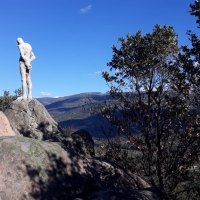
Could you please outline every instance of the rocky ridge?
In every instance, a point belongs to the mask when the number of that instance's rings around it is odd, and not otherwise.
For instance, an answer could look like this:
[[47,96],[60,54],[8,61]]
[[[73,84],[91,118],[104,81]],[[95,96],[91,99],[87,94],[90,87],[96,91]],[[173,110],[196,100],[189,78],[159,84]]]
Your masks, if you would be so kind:
[[12,128],[17,136],[23,135],[24,136],[42,140],[46,140],[52,138],[54,135],[62,133],[62,130],[55,121],[50,115],[43,105],[36,100],[37,99],[33,99],[29,101],[25,100],[16,100],[12,102],[8,108],[4,112],[8,119],[10,123]]
[[14,199],[19,200],[26,199],[30,200],[37,199],[77,200],[122,199],[128,198],[135,200],[143,199],[150,200],[154,199],[161,200],[168,199],[161,190],[152,188],[149,184],[139,177],[112,164],[99,159],[95,157],[94,142],[90,134],[84,130],[80,130],[69,136],[64,135],[62,130],[52,118],[44,107],[36,99],[29,101],[15,101],[6,109],[5,113],[16,135],[15,137],[0,137],[0,200],[9,200]]

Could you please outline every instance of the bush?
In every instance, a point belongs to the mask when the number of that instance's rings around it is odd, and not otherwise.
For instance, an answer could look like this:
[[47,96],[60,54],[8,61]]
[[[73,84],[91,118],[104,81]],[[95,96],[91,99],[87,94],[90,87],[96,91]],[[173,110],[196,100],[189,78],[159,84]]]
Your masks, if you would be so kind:
[[3,111],[4,112],[6,108],[10,105],[11,102],[15,100],[20,96],[21,96],[22,92],[21,89],[18,89],[14,91],[15,95],[10,95],[10,92],[5,90],[3,95],[4,96],[0,97],[0,111]]

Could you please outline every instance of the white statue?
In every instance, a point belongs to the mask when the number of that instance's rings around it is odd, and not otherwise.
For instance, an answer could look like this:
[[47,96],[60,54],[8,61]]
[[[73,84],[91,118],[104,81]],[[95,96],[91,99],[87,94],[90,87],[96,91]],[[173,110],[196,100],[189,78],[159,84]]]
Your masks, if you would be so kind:
[[30,44],[24,42],[22,38],[18,38],[17,40],[18,46],[20,53],[20,57],[19,61],[20,65],[20,71],[22,82],[22,97],[19,97],[19,99],[27,99],[26,90],[26,86],[28,86],[28,99],[32,99],[32,84],[30,74],[32,68],[31,63],[36,57],[35,56],[33,52],[32,53],[32,48]]

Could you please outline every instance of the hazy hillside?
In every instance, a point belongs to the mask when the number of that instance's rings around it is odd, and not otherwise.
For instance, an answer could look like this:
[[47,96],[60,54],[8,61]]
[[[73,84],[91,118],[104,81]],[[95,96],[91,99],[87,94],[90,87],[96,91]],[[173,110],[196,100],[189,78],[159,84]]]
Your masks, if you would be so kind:
[[38,98],[37,100],[43,104],[46,108],[52,117],[59,123],[61,127],[69,127],[73,126],[74,128],[81,129],[81,128],[85,129],[90,132],[93,136],[97,137],[101,136],[101,126],[100,121],[99,121],[97,116],[93,115],[92,117],[89,110],[92,107],[91,102],[95,104],[102,103],[106,100],[107,100],[111,99],[109,94],[105,93],[91,92],[93,93],[83,93],[70,96],[61,97],[57,98]]
[[49,104],[54,103],[54,102],[62,100],[63,98],[67,98],[65,97],[54,98],[48,97],[44,97],[42,98],[38,98],[37,100],[45,106]]

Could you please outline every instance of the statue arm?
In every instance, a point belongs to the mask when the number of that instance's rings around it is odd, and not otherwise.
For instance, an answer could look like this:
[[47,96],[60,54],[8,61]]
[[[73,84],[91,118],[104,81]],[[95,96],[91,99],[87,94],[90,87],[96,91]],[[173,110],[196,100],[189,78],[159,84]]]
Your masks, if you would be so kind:
[[33,52],[31,52],[31,56],[30,61],[31,62],[36,58]]
[[22,47],[19,45],[18,46],[20,53],[20,55],[25,62],[26,58],[24,55],[24,52]]

